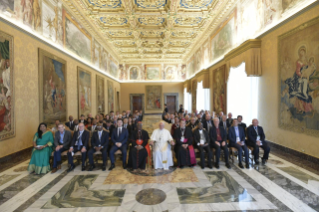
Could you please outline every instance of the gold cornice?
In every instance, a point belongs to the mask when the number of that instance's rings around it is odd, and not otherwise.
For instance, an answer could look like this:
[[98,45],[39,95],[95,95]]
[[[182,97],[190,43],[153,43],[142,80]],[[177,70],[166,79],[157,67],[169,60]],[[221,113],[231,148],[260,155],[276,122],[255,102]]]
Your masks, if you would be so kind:
[[224,60],[227,61],[237,56],[250,49],[255,48],[261,48],[261,39],[252,39],[245,41],[245,42],[236,48],[232,50],[224,56]]

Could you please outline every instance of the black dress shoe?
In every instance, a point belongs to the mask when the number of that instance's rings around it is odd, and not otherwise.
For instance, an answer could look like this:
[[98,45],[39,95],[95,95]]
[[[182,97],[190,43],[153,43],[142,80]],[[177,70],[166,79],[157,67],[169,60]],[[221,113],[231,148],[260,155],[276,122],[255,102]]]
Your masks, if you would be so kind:
[[218,170],[219,168],[219,164],[216,163],[215,166]]
[[67,172],[73,171],[75,169],[75,165],[71,165]]
[[125,165],[123,165],[123,169],[126,169],[128,167]]
[[255,162],[256,165],[259,165],[259,161],[257,159]]
[[84,165],[83,167],[82,165],[82,171],[85,171],[86,170]]
[[229,163],[226,163],[226,167],[229,169],[231,169],[231,167]]
[[251,167],[249,166],[251,165],[247,164],[245,165],[246,169],[249,169]]
[[106,166],[104,164],[102,167],[102,171],[105,171],[106,170]]
[[207,167],[209,167],[209,169],[213,169],[213,166],[211,165]]
[[110,171],[115,168],[115,165],[113,164],[111,164],[111,166],[108,170]]
[[95,167],[95,165],[91,165],[89,169],[89,171],[93,171],[93,170]]
[[180,166],[180,169],[183,169],[184,167],[185,166]]
[[266,161],[265,159],[262,159],[262,165],[265,165]]
[[242,163],[239,163],[238,166],[243,169],[244,169],[244,167]]
[[202,166],[201,165],[201,169],[204,169],[206,167]]

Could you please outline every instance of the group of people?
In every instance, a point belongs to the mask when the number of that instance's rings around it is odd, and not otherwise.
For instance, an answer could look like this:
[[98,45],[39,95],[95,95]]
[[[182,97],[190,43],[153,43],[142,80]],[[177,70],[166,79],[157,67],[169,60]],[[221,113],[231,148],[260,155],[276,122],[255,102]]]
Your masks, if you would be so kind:
[[[163,114],[163,120],[159,124],[159,128],[154,130],[151,136],[143,128],[143,111],[136,111],[132,115],[130,111],[125,111],[121,114],[111,111],[108,115],[98,114],[94,119],[90,113],[87,118],[83,115],[78,119],[73,119],[73,115],[69,117],[69,121],[62,125],[58,119],[51,131],[47,130],[47,126],[44,122],[39,125],[38,130],[34,137],[33,142],[34,148],[28,170],[37,174],[46,173],[50,171],[54,173],[61,168],[61,153],[67,152],[69,167],[68,171],[74,170],[75,166],[73,160],[74,154],[81,155],[82,163],[82,171],[86,170],[86,161],[88,156],[89,162],[89,171],[95,170],[94,157],[94,153],[101,152],[103,161],[102,170],[106,171],[106,162],[109,155],[111,163],[109,170],[115,169],[115,154],[119,149],[122,154],[122,164],[124,169],[129,167],[136,171],[138,170],[145,171],[146,162],[151,154],[154,168],[167,170],[174,165],[173,160],[173,152],[177,160],[177,165],[179,168],[196,166],[195,148],[199,150],[201,168],[205,169],[205,152],[207,156],[207,164],[209,168],[213,169],[213,152],[216,156],[215,167],[219,169],[219,162],[221,150],[224,151],[225,160],[227,168],[231,168],[229,161],[229,147],[237,148],[238,154],[239,167],[244,168],[242,161],[244,152],[246,168],[249,168],[249,151],[247,147],[253,147],[253,152],[255,163],[259,165],[259,146],[265,150],[262,159],[263,166],[268,159],[270,149],[265,140],[265,135],[262,127],[258,126],[258,120],[254,119],[248,129],[242,121],[242,115],[233,120],[231,112],[228,114],[228,118],[221,112],[216,117],[213,111],[212,116],[209,111],[189,114],[181,108],[176,114],[169,114],[165,107]],[[54,152],[52,171],[50,167],[49,160],[53,150]],[[166,122],[171,123],[171,130],[164,129]],[[130,154],[127,162],[127,150]],[[89,139],[91,142],[89,146]]]

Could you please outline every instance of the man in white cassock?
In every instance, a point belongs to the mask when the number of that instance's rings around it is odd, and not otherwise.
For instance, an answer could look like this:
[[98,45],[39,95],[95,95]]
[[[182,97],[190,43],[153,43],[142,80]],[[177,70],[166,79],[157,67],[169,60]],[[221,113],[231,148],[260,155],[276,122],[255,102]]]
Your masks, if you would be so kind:
[[154,168],[157,169],[161,169],[168,170],[170,166],[173,166],[173,159],[172,155],[171,146],[175,144],[171,135],[169,131],[164,128],[165,124],[162,120],[159,125],[159,129],[155,129],[152,134],[150,141],[150,143],[153,147],[153,154]]

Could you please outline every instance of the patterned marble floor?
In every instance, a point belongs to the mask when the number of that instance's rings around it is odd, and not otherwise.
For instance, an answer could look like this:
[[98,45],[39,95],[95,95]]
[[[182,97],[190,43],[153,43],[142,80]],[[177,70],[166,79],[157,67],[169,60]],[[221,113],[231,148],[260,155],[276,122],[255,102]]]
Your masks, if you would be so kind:
[[[319,211],[319,176],[272,154],[266,166],[253,166],[249,169],[239,169],[236,160],[231,169],[226,169],[225,164],[221,162],[221,169],[202,169],[198,166],[184,169],[174,168],[167,171],[157,171],[149,170],[145,173],[134,173],[130,170],[123,170],[119,164],[113,171],[101,171],[100,166],[92,172],[82,171],[80,165],[71,173],[66,173],[67,165],[65,161],[62,165],[62,169],[54,174],[38,175],[29,174],[26,170],[29,160],[23,162],[0,173],[0,212],[13,211],[26,211],[33,212],[42,211],[46,212],[81,211],[104,211],[129,212],[134,211],[138,212],[167,211],[173,212],[186,211],[192,212],[225,211],[274,211],[283,212],[294,211],[298,212],[313,211]],[[157,121],[151,120],[149,124],[154,125]]]

